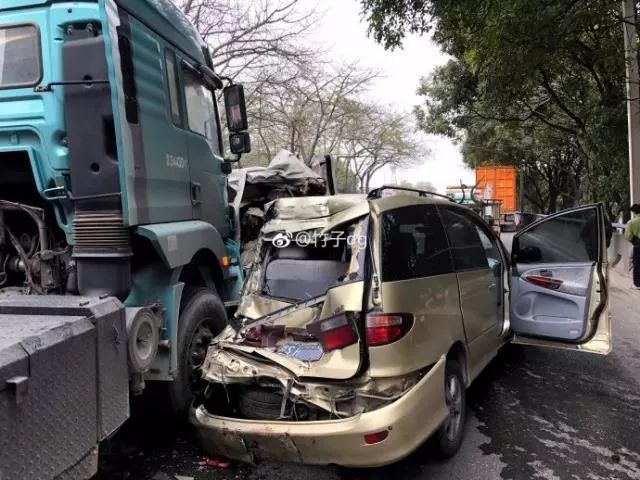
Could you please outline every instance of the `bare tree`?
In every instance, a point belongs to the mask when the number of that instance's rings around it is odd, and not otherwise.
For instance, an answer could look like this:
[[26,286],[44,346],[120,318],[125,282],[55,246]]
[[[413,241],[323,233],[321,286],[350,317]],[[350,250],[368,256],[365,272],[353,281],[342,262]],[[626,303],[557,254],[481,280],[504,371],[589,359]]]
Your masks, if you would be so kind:
[[215,68],[220,74],[232,78],[241,77],[245,86],[254,144],[253,153],[246,157],[246,163],[266,164],[279,149],[287,148],[308,163],[315,155],[332,153],[342,159],[345,186],[357,180],[361,190],[367,190],[373,176],[385,166],[405,164],[415,157],[416,148],[406,133],[412,130],[410,118],[389,112],[364,100],[365,93],[379,73],[354,64],[337,65],[327,61],[319,46],[312,43],[309,37],[321,15],[316,8],[309,8],[309,3],[302,0],[174,0],[194,24],[209,46]]
[[284,145],[291,151],[299,155],[305,162],[309,162],[317,153],[332,153],[341,140],[345,123],[353,118],[352,106],[378,75],[375,71],[360,68],[354,64],[335,67],[322,62],[299,70],[296,75],[286,81],[275,83],[262,83],[255,96],[259,99],[256,106],[251,108],[253,124],[266,151],[272,151]]
[[408,114],[398,113],[388,107],[381,107],[377,105],[362,105],[353,120],[348,124],[349,129],[343,133],[342,150],[348,152],[345,156],[347,167],[357,176],[362,193],[369,191],[373,177],[384,168],[393,168],[404,167],[420,163],[429,155],[428,150],[419,142],[415,138],[415,129],[412,122],[412,117]]
[[277,72],[284,62],[297,65],[306,63],[317,56],[318,48],[310,43],[307,35],[315,26],[320,15],[317,9],[302,8],[300,0],[174,0],[177,5],[191,20],[210,48],[215,69],[223,75],[234,78],[239,75],[250,79],[264,76],[265,71]]

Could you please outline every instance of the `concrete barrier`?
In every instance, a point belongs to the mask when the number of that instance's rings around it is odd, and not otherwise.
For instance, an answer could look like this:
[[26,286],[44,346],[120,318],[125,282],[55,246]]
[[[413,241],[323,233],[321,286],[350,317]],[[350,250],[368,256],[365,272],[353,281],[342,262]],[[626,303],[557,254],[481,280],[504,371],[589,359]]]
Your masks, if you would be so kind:
[[632,272],[631,271],[632,262],[631,258],[633,245],[623,237],[623,230],[619,224],[614,224],[614,231],[611,243],[608,252],[608,259],[610,264],[610,268],[626,276],[631,277]]

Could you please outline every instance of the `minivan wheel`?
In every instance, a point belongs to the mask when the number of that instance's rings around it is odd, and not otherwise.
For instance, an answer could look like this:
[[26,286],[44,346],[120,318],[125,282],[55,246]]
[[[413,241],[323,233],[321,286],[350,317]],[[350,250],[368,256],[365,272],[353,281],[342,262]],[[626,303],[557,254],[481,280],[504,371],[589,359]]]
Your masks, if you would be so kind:
[[463,439],[466,415],[466,389],[464,384],[461,366],[455,361],[449,361],[446,366],[445,373],[445,382],[444,386],[445,400],[448,411],[448,415],[438,431],[436,437],[438,450],[441,455],[446,458],[452,457],[459,449]]

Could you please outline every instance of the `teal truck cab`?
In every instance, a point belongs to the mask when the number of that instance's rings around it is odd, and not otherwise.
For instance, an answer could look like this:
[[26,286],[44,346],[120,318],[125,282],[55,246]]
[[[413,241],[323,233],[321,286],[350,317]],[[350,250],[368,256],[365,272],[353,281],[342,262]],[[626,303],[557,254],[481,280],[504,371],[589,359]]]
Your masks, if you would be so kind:
[[226,325],[225,305],[235,302],[242,281],[233,234],[233,209],[228,206],[226,187],[231,162],[225,159],[216,95],[224,91],[231,153],[237,155],[250,151],[243,88],[216,75],[206,46],[192,25],[169,0],[1,0],[0,5],[0,478],[84,478],[94,473],[96,446],[129,416],[129,392],[141,393],[149,382],[157,382],[174,411],[183,415],[199,390],[200,366],[210,339]]

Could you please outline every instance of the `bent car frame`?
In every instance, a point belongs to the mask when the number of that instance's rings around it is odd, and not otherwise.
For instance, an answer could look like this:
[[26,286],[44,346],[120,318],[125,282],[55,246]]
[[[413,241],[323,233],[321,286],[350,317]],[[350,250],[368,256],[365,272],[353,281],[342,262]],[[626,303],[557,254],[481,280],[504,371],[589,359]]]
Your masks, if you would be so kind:
[[207,389],[191,414],[205,450],[246,462],[269,459],[307,463],[370,467],[392,463],[404,457],[433,435],[443,456],[452,456],[459,448],[464,431],[466,389],[506,342],[565,348],[606,355],[612,349],[607,302],[606,242],[602,206],[594,205],[563,211],[528,226],[515,236],[511,256],[482,219],[464,207],[425,192],[403,192],[387,187],[363,196],[314,197],[276,200],[269,211],[236,317],[236,328],[229,327],[210,345],[203,369]]

